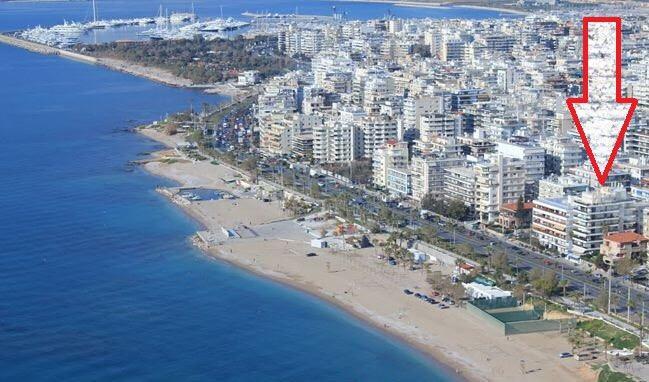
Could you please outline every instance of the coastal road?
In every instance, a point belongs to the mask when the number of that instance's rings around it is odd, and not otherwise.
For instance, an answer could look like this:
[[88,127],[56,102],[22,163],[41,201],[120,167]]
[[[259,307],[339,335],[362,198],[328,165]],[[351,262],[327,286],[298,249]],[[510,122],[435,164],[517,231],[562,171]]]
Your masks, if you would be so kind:
[[[537,269],[543,272],[554,271],[560,279],[568,282],[567,290],[584,294],[589,298],[597,298],[601,292],[603,288],[608,288],[608,280],[604,278],[597,278],[593,275],[587,273],[577,265],[561,258],[554,257],[532,250],[517,243],[505,240],[484,231],[472,230],[463,227],[457,228],[448,219],[437,216],[430,221],[419,217],[418,211],[402,208],[386,203],[358,187],[350,187],[339,180],[327,176],[320,181],[322,194],[333,195],[344,192],[350,195],[354,201],[363,201],[357,206],[377,216],[381,208],[388,208],[398,218],[408,221],[413,225],[434,227],[438,236],[443,239],[456,244],[468,244],[476,253],[488,256],[497,253],[505,253],[508,258],[509,264],[519,269],[524,269],[528,270]],[[624,284],[623,279],[613,277],[611,285],[612,296],[617,296],[618,302],[617,306],[619,311],[626,314],[626,304],[629,285]],[[289,186],[292,182],[298,189],[309,190],[312,183],[316,180],[305,173],[286,168],[284,177],[289,179]],[[641,306],[644,300],[646,307],[644,312],[649,313],[649,293],[636,286],[631,288],[631,298],[637,306]]]

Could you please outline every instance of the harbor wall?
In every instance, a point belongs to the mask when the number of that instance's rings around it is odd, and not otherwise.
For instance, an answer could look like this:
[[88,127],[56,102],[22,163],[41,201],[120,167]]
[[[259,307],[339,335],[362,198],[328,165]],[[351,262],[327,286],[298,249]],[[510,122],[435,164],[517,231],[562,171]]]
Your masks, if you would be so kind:
[[25,49],[37,53],[49,55],[56,55],[73,60],[91,64],[96,64],[99,62],[96,58],[58,48],[49,46],[31,41],[29,41],[5,34],[0,34],[0,42],[9,45]]

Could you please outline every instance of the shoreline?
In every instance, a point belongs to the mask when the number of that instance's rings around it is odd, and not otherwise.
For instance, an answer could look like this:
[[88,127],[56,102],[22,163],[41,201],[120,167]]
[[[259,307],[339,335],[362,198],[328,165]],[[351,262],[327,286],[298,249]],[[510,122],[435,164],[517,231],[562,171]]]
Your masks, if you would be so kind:
[[224,82],[212,84],[193,84],[191,80],[186,79],[179,77],[164,69],[136,64],[114,58],[98,57],[91,56],[65,49],[53,47],[31,41],[26,40],[3,33],[0,33],[0,43],[30,51],[36,53],[55,56],[87,64],[99,66],[110,70],[135,76],[168,86],[192,90],[199,90],[209,94],[218,94],[231,97],[244,97],[249,93],[249,89],[241,89],[237,88],[228,82]]
[[422,8],[443,9],[461,8],[491,11],[523,16],[532,14],[531,12],[513,9],[469,4],[456,4],[447,2],[433,3],[414,1],[407,1],[397,0],[393,1],[389,0],[332,0],[337,2],[378,3],[387,4],[402,7]]
[[[428,347],[400,332],[381,325],[365,315],[331,295],[324,293],[315,286],[295,281],[285,275],[256,267],[238,260],[219,249],[196,245],[194,237],[190,237],[193,246],[197,248],[203,255],[213,260],[223,262],[251,275],[278,283],[285,287],[293,289],[306,294],[334,308],[339,309],[360,323],[385,336],[414,352],[428,361],[451,377],[457,382],[476,382],[485,380],[473,374],[470,365],[461,363],[456,359],[450,358],[441,351],[433,351]],[[171,204],[177,207],[188,217],[198,224],[201,230],[208,228],[210,223],[202,216],[190,208],[172,202]],[[156,139],[156,137],[146,133],[139,129],[134,129],[136,133],[142,137],[164,145],[167,148],[150,154],[155,156],[165,151],[172,148],[168,141]],[[151,170],[145,166],[141,166],[144,171],[151,175],[158,176],[178,183],[180,187],[185,187],[179,180]],[[162,195],[168,202],[172,201],[166,196]]]
[[504,13],[508,13],[514,15],[526,16],[532,14],[532,12],[525,11],[521,10],[517,10],[505,8],[492,7],[488,6],[472,5],[453,5],[453,7],[462,8],[481,10],[496,11]]
[[[284,217],[278,222],[278,215],[259,218],[260,210],[272,210],[273,204],[260,205],[241,197],[236,208],[225,203],[215,202],[219,209],[202,202],[179,205],[186,214],[206,229],[232,226],[241,219],[251,219],[251,226],[262,234],[258,237],[226,240],[222,243],[198,246],[204,254],[256,275],[306,293],[338,308],[367,325],[415,351],[451,376],[464,381],[541,381],[558,378],[563,381],[587,381],[594,380],[586,365],[568,361],[558,365],[553,355],[567,346],[567,341],[557,334],[538,334],[517,336],[513,341],[489,332],[485,322],[479,322],[464,309],[439,310],[403,295],[404,281],[411,289],[414,282],[426,289],[422,274],[392,269],[380,270],[381,274],[367,270],[377,261],[370,251],[360,255],[355,252],[341,257],[310,248],[296,235],[295,220]],[[143,166],[145,171],[177,182],[180,187],[205,187],[224,188],[206,171],[233,173],[221,165],[212,165],[204,162],[193,163],[158,164],[150,162]],[[162,133],[137,129],[137,133],[171,148],[179,137],[166,137]],[[521,378],[518,360],[525,358],[541,372],[530,373]],[[313,250],[319,254],[311,260],[295,254]],[[498,354],[508,346],[519,348],[510,354]],[[527,340],[540,344],[538,348],[527,349]],[[290,228],[286,233],[268,230]],[[337,270],[333,273],[329,272],[329,263]],[[327,271],[322,270],[326,259]],[[159,155],[167,149],[152,155]]]
[[207,250],[199,249],[204,255],[217,261],[221,261],[247,273],[268,280],[278,283],[286,287],[302,292],[316,299],[321,303],[325,303],[336,309],[342,310],[346,314],[358,321],[361,325],[365,325],[405,347],[431,362],[438,368],[442,370],[452,377],[458,382],[473,382],[478,380],[468,378],[461,370],[462,365],[457,364],[458,368],[454,368],[454,362],[444,360],[445,356],[431,354],[429,350],[422,345],[397,332],[391,331],[381,326],[349,307],[328,295],[324,294],[316,289],[296,282],[292,282],[290,279],[271,274],[251,267],[247,267],[236,261],[223,256],[214,255]]

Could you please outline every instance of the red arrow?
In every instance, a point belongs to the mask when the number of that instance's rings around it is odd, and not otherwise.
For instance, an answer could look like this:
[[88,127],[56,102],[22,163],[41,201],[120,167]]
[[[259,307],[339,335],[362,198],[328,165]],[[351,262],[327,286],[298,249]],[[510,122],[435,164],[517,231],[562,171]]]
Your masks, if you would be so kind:
[[639,100],[632,98],[623,98],[621,82],[622,77],[621,68],[622,35],[620,17],[584,17],[583,22],[583,35],[582,39],[583,59],[582,75],[583,79],[582,98],[569,98],[566,102],[587,154],[600,184],[604,185],[612,168],[616,156]]

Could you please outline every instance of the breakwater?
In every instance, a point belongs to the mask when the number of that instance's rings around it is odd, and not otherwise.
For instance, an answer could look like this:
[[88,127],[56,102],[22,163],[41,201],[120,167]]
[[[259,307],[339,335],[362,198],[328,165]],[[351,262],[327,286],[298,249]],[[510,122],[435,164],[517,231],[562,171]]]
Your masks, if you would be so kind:
[[91,64],[96,64],[99,62],[96,58],[73,52],[67,50],[29,41],[5,34],[0,34],[0,42],[9,45],[25,49],[37,53],[49,55],[57,55],[66,58]]

